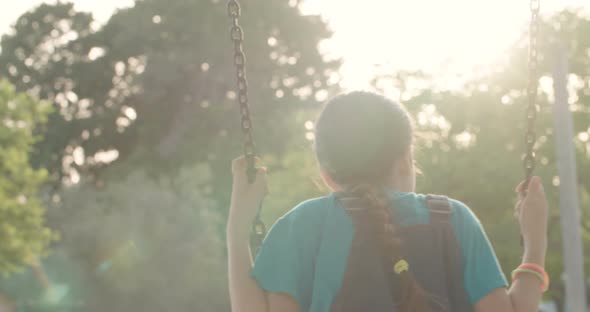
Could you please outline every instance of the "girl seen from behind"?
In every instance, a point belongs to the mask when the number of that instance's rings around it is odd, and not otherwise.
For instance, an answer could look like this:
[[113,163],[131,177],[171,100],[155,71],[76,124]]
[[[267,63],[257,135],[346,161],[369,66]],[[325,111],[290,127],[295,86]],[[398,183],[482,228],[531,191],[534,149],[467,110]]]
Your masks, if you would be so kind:
[[[316,124],[315,149],[322,177],[333,192],[323,197],[308,200],[295,207],[275,223],[261,247],[255,262],[251,261],[248,240],[251,223],[268,188],[265,169],[260,168],[255,183],[248,184],[244,158],[235,159],[232,167],[234,179],[227,231],[230,295],[233,312],[265,311],[272,312],[308,311],[315,312],[392,311],[408,312],[469,311],[483,312],[492,311],[537,311],[542,293],[548,282],[544,268],[548,207],[541,181],[536,177],[530,181],[525,196],[520,198],[517,208],[521,232],[524,240],[523,263],[516,271],[510,288],[480,221],[467,206],[457,200],[415,193],[415,174],[413,152],[413,130],[410,116],[402,106],[374,93],[353,92],[335,97],[327,103]],[[522,182],[516,190],[522,194]]]

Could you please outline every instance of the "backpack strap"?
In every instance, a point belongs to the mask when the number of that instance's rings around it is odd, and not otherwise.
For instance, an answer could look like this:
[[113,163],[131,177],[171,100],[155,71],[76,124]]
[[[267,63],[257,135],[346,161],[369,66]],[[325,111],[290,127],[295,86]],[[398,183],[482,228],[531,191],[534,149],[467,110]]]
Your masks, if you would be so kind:
[[452,212],[452,208],[448,197],[439,195],[426,195],[426,203],[428,208],[430,212],[430,224],[441,223],[449,223]]
[[446,278],[446,286],[449,303],[452,311],[473,312],[474,308],[469,301],[468,295],[464,287],[463,274],[463,263],[459,243],[456,237],[451,223],[452,209],[451,203],[447,196],[433,195],[427,195],[426,200],[427,206],[430,212],[430,225],[434,227],[438,237],[441,248]]

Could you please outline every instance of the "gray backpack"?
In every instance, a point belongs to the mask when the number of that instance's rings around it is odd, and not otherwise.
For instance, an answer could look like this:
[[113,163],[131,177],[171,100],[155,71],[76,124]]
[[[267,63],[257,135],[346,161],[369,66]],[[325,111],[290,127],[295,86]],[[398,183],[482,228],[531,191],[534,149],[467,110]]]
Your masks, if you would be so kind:
[[[411,226],[401,227],[398,232],[403,241],[403,251],[404,257],[409,262],[412,273],[423,289],[428,293],[430,299],[431,312],[470,312],[474,311],[464,287],[462,258],[459,245],[450,222],[452,208],[447,197],[428,195],[427,202],[430,212],[430,223]],[[341,288],[331,307],[331,312],[358,312],[362,311],[381,312],[389,312],[398,311],[392,294],[397,287],[395,275],[386,273],[381,262],[381,258],[373,241],[355,234]],[[338,200],[344,209],[357,208],[363,205],[363,199],[338,195]]]

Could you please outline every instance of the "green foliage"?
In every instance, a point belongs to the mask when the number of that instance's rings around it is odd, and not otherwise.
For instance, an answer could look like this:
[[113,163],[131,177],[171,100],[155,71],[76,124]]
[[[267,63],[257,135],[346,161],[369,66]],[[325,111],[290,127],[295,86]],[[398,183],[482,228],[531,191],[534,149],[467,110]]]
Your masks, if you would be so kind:
[[26,94],[16,93],[14,87],[4,80],[0,80],[0,173],[0,238],[0,273],[6,275],[17,271],[36,257],[45,253],[48,244],[55,236],[49,229],[44,226],[44,214],[45,210],[38,197],[40,188],[47,178],[46,170],[34,170],[29,163],[29,154],[32,146],[37,139],[34,134],[35,128],[46,122],[50,106],[45,103],[41,103]]
[[289,209],[293,208],[300,202],[306,199],[324,195],[328,190],[321,179],[314,155],[314,153],[309,146],[305,147],[301,146],[290,150],[282,157],[278,157],[269,156],[264,159],[264,164],[270,168],[269,173],[270,194],[265,199],[262,212],[263,221],[269,225],[273,223]]
[[[95,272],[102,253],[109,254],[129,240],[152,257],[130,256],[96,279],[88,272],[89,299],[102,311],[108,301],[110,310],[123,310],[132,303],[145,302],[145,309],[168,310],[170,306],[207,311],[227,310],[223,259],[218,245],[223,224],[216,221],[217,215],[226,213],[231,159],[239,154],[241,137],[234,90],[232,45],[229,35],[230,24],[224,1],[146,0],[136,2],[134,7],[116,12],[104,27],[97,27],[91,15],[75,11],[70,3],[44,4],[20,17],[11,32],[1,39],[0,74],[15,84],[18,90],[36,94],[55,108],[42,132],[45,138],[36,144],[32,158],[35,166],[46,168],[55,179],[57,188],[76,182],[80,174],[83,186],[66,189],[62,203],[52,208],[50,221],[65,237],[58,247],[90,272]],[[279,170],[302,161],[285,151],[295,150],[289,137],[300,132],[304,118],[337,82],[337,62],[325,62],[317,49],[319,42],[331,34],[318,16],[302,16],[293,2],[256,0],[244,3],[241,22],[246,34],[245,51],[247,55],[250,96],[259,151],[272,156],[275,172],[283,172],[290,178],[293,173]],[[161,185],[175,181],[197,162],[208,162],[212,173],[207,185],[193,185],[195,193],[204,190],[215,203],[206,203],[208,214],[191,214],[184,210],[190,202],[199,202],[190,196],[176,197],[177,185]],[[286,201],[277,196],[277,206],[292,205],[314,187],[302,184],[300,188],[293,188]],[[201,242],[202,254],[181,254],[174,246],[181,248],[188,241]],[[116,170],[109,170],[102,151],[118,151]],[[179,230],[165,220],[181,218]],[[155,226],[128,224],[139,218]],[[159,220],[156,207],[170,213]],[[292,178],[304,176],[311,172],[307,167]],[[145,205],[152,205],[148,217],[141,208]],[[178,283],[178,287],[166,289],[163,285]],[[202,230],[203,240],[193,239]],[[142,196],[159,195],[142,201]],[[172,298],[181,298],[174,306]],[[181,239],[181,228],[186,235]]]
[[[118,11],[103,28],[95,29],[90,15],[73,11],[73,4],[42,5],[19,18],[12,33],[2,38],[0,59],[0,73],[17,85],[18,89],[35,91],[42,98],[54,103],[56,109],[46,130],[46,139],[39,143],[36,164],[48,168],[52,174],[71,176],[72,172],[95,173],[106,164],[96,154],[104,150],[117,149],[121,160],[140,148],[145,165],[160,172],[170,172],[186,161],[211,161],[216,169],[225,168],[239,147],[240,134],[234,90],[232,45],[229,36],[229,24],[224,1],[163,1],[148,0],[137,2],[134,7]],[[318,43],[330,34],[318,16],[302,16],[296,8],[285,1],[258,1],[245,2],[241,21],[247,37],[245,51],[248,57],[248,70],[251,103],[256,123],[256,135],[263,151],[274,153],[284,148],[291,129],[284,125],[294,111],[314,107],[316,94],[321,95],[335,84],[327,79],[334,75],[338,63],[325,63],[317,50]],[[227,185],[229,174],[217,175],[215,186]],[[76,162],[72,156],[77,149],[86,157]]]
[[[106,114],[103,102],[92,103],[87,99],[93,94],[107,93],[108,89],[100,83],[82,79],[82,77],[99,77],[95,67],[88,63],[88,47],[83,46],[83,40],[92,34],[92,18],[89,14],[75,12],[72,4],[59,3],[55,5],[42,4],[33,11],[25,13],[17,20],[10,34],[4,35],[0,43],[2,52],[0,56],[0,76],[10,80],[19,91],[26,91],[52,104],[54,108],[48,117],[49,121],[42,130],[44,134],[43,139],[37,142],[31,160],[35,166],[46,168],[53,177],[55,182],[59,183],[63,171],[81,166],[70,160],[63,162],[64,157],[72,154],[73,149],[84,141],[84,131],[94,134],[93,130],[97,128],[106,128],[106,125],[115,125],[110,114]],[[97,149],[104,148],[105,144],[98,143]],[[89,114],[96,118],[88,118]]]
[[[65,189],[60,202],[50,210],[49,219],[59,223],[62,236],[61,248],[83,272],[85,281],[83,297],[77,299],[86,302],[86,311],[129,311],[129,306],[134,311],[192,310],[201,311],[227,311],[227,291],[223,243],[217,231],[222,221],[214,210],[215,205],[210,198],[210,187],[211,171],[208,165],[197,165],[183,168],[175,177],[150,178],[143,169],[137,169],[120,181],[113,181],[103,187],[98,187],[91,182]],[[57,282],[68,282],[59,279],[65,275],[55,277]],[[117,170],[122,163],[112,169]]]

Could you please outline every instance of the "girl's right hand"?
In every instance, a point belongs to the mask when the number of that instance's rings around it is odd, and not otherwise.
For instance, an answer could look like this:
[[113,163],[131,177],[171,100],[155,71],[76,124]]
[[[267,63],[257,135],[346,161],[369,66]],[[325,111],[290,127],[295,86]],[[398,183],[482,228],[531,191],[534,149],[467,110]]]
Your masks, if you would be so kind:
[[524,181],[517,187],[516,191],[520,193],[520,197],[516,207],[517,212],[520,225],[521,234],[523,238],[526,251],[544,257],[547,246],[547,238],[548,216],[549,211],[548,204],[542,183],[540,178],[535,176],[531,179],[525,196],[522,196],[522,190],[524,186]]
[[235,159],[232,163],[233,183],[230,208],[228,226],[240,228],[238,232],[248,231],[258,212],[261,202],[268,193],[268,186],[266,168],[257,168],[257,174],[254,183],[249,183],[247,175],[247,162],[246,157],[242,156]]

